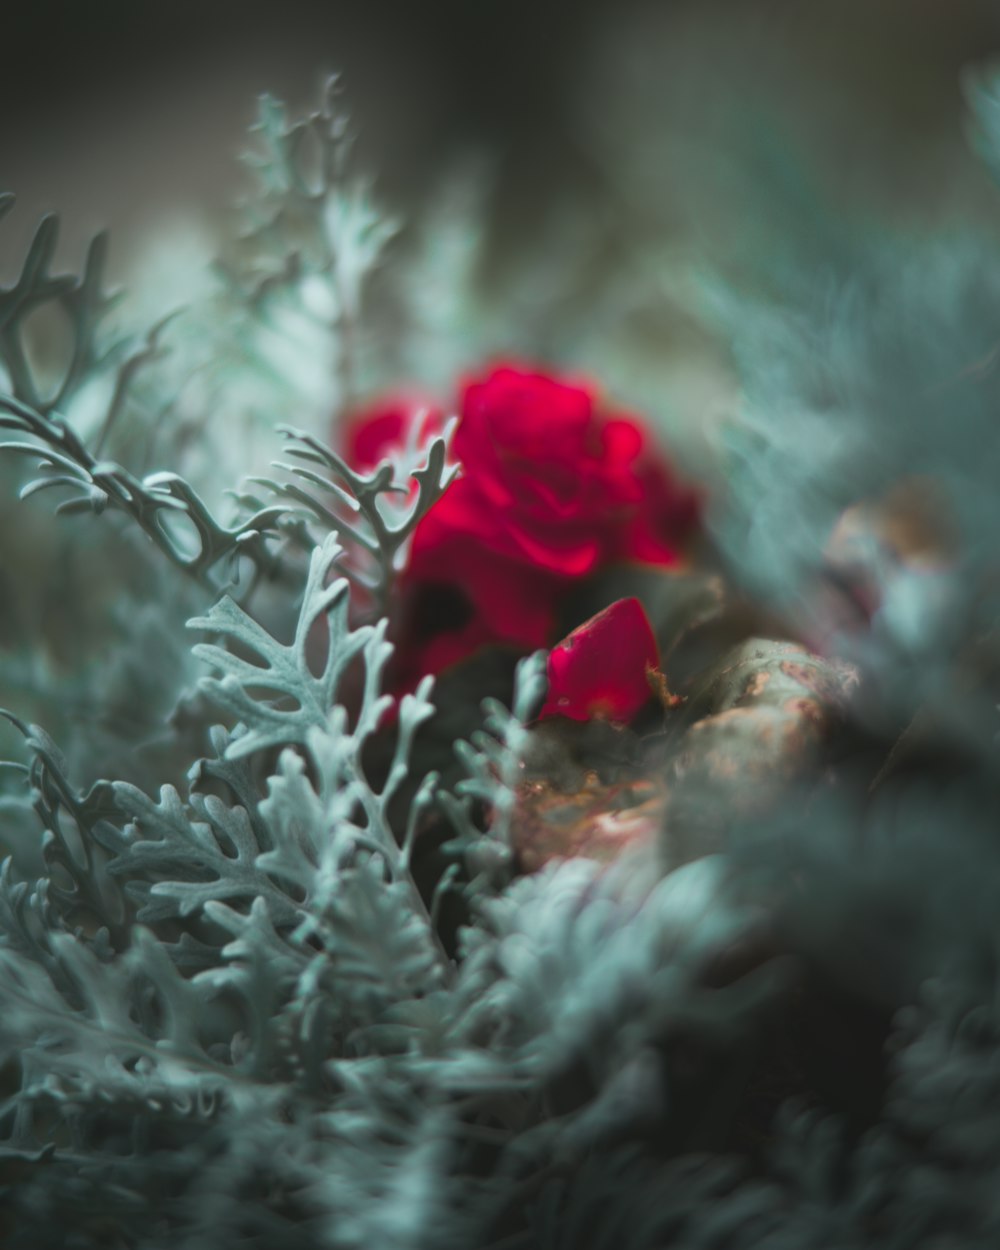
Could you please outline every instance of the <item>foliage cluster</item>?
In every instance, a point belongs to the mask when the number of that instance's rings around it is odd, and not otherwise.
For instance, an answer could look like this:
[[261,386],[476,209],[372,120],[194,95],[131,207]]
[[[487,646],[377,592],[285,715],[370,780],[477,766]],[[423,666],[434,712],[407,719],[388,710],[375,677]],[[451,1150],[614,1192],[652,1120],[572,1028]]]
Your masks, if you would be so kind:
[[[10,1247],[145,1250],[240,1246],[614,1250],[994,1247],[1000,1230],[995,1174],[1000,1151],[997,891],[999,886],[994,555],[996,381],[988,369],[954,386],[944,424],[911,373],[922,339],[889,312],[901,293],[872,269],[827,352],[791,305],[756,307],[745,328],[747,405],[730,507],[716,525],[730,563],[789,612],[811,592],[820,535],[854,491],[945,462],[965,554],[943,613],[931,612],[920,580],[897,581],[884,632],[854,657],[876,697],[851,726],[859,775],[789,795],[779,818],[734,820],[720,846],[666,872],[654,854],[629,854],[609,869],[581,856],[516,876],[517,790],[545,686],[539,657],[523,660],[509,704],[486,703],[481,730],[440,752],[432,728],[449,710],[430,678],[397,702],[383,691],[394,580],[414,526],[452,480],[448,431],[362,475],[331,450],[321,428],[284,430],[286,460],[233,486],[234,514],[220,520],[220,491],[196,455],[189,475],[148,471],[148,449],[178,454],[207,417],[221,379],[182,400],[167,392],[187,366],[163,361],[173,321],[131,337],[112,327],[98,240],[78,277],[52,273],[55,221],[41,225],[16,281],[0,292],[1,425],[38,468],[20,494],[54,490],[87,538],[43,537],[49,606],[78,625],[26,630],[5,608],[2,683],[21,745],[0,792],[0,1238]],[[207,346],[234,373],[277,368],[262,345],[306,322],[327,342],[332,405],[348,406],[375,353],[363,313],[392,232],[350,168],[350,134],[332,89],[314,116],[292,123],[272,100],[261,106],[258,192],[202,318],[233,317]],[[961,266],[949,252],[950,296],[935,309],[960,359],[978,353],[999,270]],[[36,353],[30,318],[42,309],[67,317],[73,347],[61,371]],[[978,106],[994,153],[998,91],[983,87]],[[873,461],[865,444],[879,413],[888,431]],[[101,608],[117,578],[125,580],[114,614]]]

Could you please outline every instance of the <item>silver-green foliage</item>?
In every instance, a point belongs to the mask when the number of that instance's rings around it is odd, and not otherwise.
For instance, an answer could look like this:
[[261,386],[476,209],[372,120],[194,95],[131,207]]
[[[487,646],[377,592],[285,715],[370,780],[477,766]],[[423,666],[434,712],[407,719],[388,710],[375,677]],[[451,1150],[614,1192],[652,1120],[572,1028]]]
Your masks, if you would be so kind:
[[243,205],[244,223],[230,255],[224,258],[221,269],[228,281],[252,307],[263,308],[272,298],[297,291],[308,315],[321,322],[336,347],[337,404],[342,407],[353,397],[358,380],[362,304],[365,288],[387,245],[397,231],[396,223],[374,206],[369,182],[351,171],[351,154],[354,136],[340,99],[340,84],[335,76],[326,80],[319,108],[300,119],[290,120],[283,104],[267,94],[261,97],[257,122],[252,131],[259,142],[244,158],[256,175],[256,188]]
[[[140,476],[104,456],[105,447],[126,409],[138,375],[159,358],[164,320],[138,338],[115,333],[107,327],[108,314],[116,301],[103,285],[108,240],[102,235],[92,240],[81,275],[51,272],[58,235],[58,219],[51,215],[41,222],[30,245],[17,281],[0,291],[0,364],[7,382],[0,392],[0,427],[30,436],[33,441],[9,441],[2,448],[35,457],[41,475],[21,487],[22,499],[52,487],[68,493],[55,510],[62,513],[117,511],[127,514],[171,561],[202,580],[221,562],[245,554],[258,563],[269,563],[263,536],[272,532],[282,510],[275,506],[232,526],[217,521],[190,483],[172,472]],[[28,319],[42,312],[61,314],[68,321],[71,343],[68,363],[54,381],[33,368],[26,340]],[[101,390],[104,397],[99,420],[92,421],[91,446],[66,418],[67,411],[84,388]],[[0,198],[0,217],[5,216],[14,201],[10,195]]]
[[[512,823],[519,771],[528,741],[526,726],[538,710],[546,687],[546,653],[538,652],[520,661],[516,670],[512,706],[509,710],[493,698],[484,702],[484,726],[468,741],[458,741],[454,746],[465,775],[457,784],[454,793],[442,792],[440,801],[455,831],[451,847],[461,854],[476,886],[508,880],[513,868]],[[486,830],[476,818],[477,806],[489,809],[490,817]]]
[[164,471],[138,478],[120,464],[97,459],[71,427],[57,417],[46,417],[13,397],[0,395],[0,427],[33,436],[37,442],[12,441],[0,445],[0,449],[36,457],[41,476],[27,483],[21,490],[22,499],[52,487],[68,490],[68,497],[57,506],[58,513],[103,512],[106,508],[126,514],[173,563],[199,580],[209,580],[211,571],[221,564],[231,580],[238,557],[246,556],[261,568],[270,569],[275,565],[264,538],[273,534],[285,510],[279,505],[262,508],[253,515],[228,526],[215,518],[192,486],[180,475]]
[[[87,251],[81,276],[50,272],[58,239],[58,218],[50,214],[39,223],[16,281],[0,291],[0,362],[10,394],[44,417],[64,409],[83,385],[93,383],[95,374],[113,370],[114,383],[109,404],[102,420],[99,441],[104,442],[117,417],[131,371],[143,355],[157,351],[155,329],[143,348],[137,350],[127,339],[107,334],[105,324],[115,298],[104,288],[108,237],[103,234],[94,237]],[[72,341],[69,357],[60,377],[51,378],[33,365],[27,342],[29,321],[41,312],[60,314],[68,321]],[[15,197],[9,193],[0,195],[0,219],[12,209]]]
[[[201,582],[243,550],[267,568],[278,542],[310,550],[308,573],[285,567],[291,642],[250,601],[222,597],[190,623],[212,639],[194,648],[210,669],[197,696],[221,715],[186,776],[153,792],[121,779],[76,786],[72,768],[43,730],[14,719],[27,744],[26,796],[4,793],[0,820],[0,1238],[13,1247],[216,1250],[220,1247],[560,1250],[794,1250],[811,1245],[897,1250],[918,1246],[995,1247],[1000,1229],[995,910],[998,870],[993,839],[983,802],[930,804],[921,790],[868,816],[788,803],[788,827],[754,828],[726,857],[704,858],[664,877],[642,856],[606,869],[580,858],[513,881],[512,824],[526,728],[545,684],[541,656],[523,662],[511,711],[489,703],[483,731],[457,749],[468,776],[453,795],[439,794],[436,776],[408,777],[415,742],[433,711],[429,680],[394,705],[382,688],[391,650],[380,615],[413,527],[450,479],[444,437],[417,448],[415,494],[397,463],[358,475],[316,437],[289,431],[290,481],[262,480],[281,499],[232,527],[218,526],[180,478],[137,475],[106,462],[55,410],[104,356],[84,333],[63,389],[47,399],[24,371],[16,334],[33,301],[54,300],[87,320],[104,309],[98,247],[79,280],[51,276],[52,225],[42,228],[20,279],[0,303],[10,390],[0,422],[34,436],[47,484],[67,486],[73,509],[118,507]],[[899,1018],[883,1121],[855,1143],[819,1109],[787,1107],[769,1121],[755,1181],[727,1159],[695,1153],[741,1105],[743,1064],[771,1044],[761,1025],[803,965],[889,999],[917,998]],[[308,123],[290,125],[272,102],[263,104],[264,190],[232,282],[250,311],[313,276],[327,285],[327,319],[341,333],[342,394],[350,393],[361,284],[388,236],[342,179],[347,133],[330,99]],[[878,380],[894,359],[895,317],[866,345],[833,336],[846,375]],[[429,886],[417,876],[422,837],[442,813],[453,824],[456,861]],[[760,532],[784,534],[807,477],[789,478],[788,496],[755,501]],[[453,951],[437,923],[442,890],[460,881],[467,912]],[[196,525],[195,551],[174,546],[169,513]],[[779,388],[792,407],[813,388],[792,369]],[[870,396],[859,380],[841,405],[849,426]],[[927,459],[940,444],[930,424],[913,446]],[[793,465],[805,459],[801,446],[783,443]],[[905,942],[886,938],[905,921]]]
[[[377,617],[387,613],[395,579],[405,564],[405,555],[417,525],[458,474],[459,466],[448,459],[454,421],[441,434],[425,438],[419,421],[415,421],[404,444],[368,473],[354,469],[333,449],[309,433],[282,426],[289,461],[273,464],[289,476],[281,480],[265,476],[250,476],[248,483],[264,487],[284,503],[289,519],[298,522],[298,539],[312,542],[308,526],[318,524],[322,532],[338,535],[353,546],[352,558],[342,564],[343,572],[371,604],[370,613]],[[244,507],[266,512],[267,503],[246,490],[238,496]]]
[[[120,296],[105,289],[107,237],[94,237],[80,274],[52,272],[59,219],[47,216],[35,233],[16,280],[0,293],[0,427],[31,436],[3,446],[36,459],[40,474],[22,487],[23,496],[54,488],[64,493],[57,513],[124,512],[174,564],[215,589],[237,580],[241,556],[270,577],[281,570],[275,541],[287,526],[291,491],[283,487],[284,503],[269,501],[228,521],[216,518],[202,488],[217,492],[218,481],[195,483],[179,473],[141,471],[164,428],[173,431],[178,452],[194,430],[205,447],[221,448],[218,430],[244,428],[243,408],[255,408],[243,390],[263,391],[275,412],[291,403],[312,413],[316,398],[297,393],[286,375],[298,371],[293,361],[270,360],[274,340],[284,341],[290,318],[298,338],[318,337],[316,353],[333,344],[337,384],[322,399],[329,420],[348,403],[356,389],[364,291],[396,226],[372,202],[369,185],[350,168],[353,137],[335,78],[326,83],[320,107],[301,120],[290,120],[279,101],[263,96],[256,131],[261,142],[247,157],[258,183],[245,201],[238,246],[217,265],[217,287],[193,307],[159,309],[159,320],[144,334],[125,333],[111,321]],[[40,316],[65,320],[69,336],[68,361],[34,361],[51,326],[39,333],[33,322]],[[416,521],[403,526],[399,507],[387,511],[388,526],[377,523],[377,560],[391,564]],[[445,484],[444,450],[431,446],[419,482],[418,520]],[[383,478],[346,503],[371,518],[375,496],[395,492],[406,499],[408,474],[420,463],[402,465],[402,480]],[[330,464],[337,479],[321,488],[340,496],[351,471]],[[310,459],[309,434],[291,440],[291,454]],[[197,453],[187,449],[188,468],[205,478]],[[7,215],[15,197],[2,195],[0,217]],[[326,506],[314,498],[313,514]],[[113,452],[128,452],[118,464]],[[237,400],[227,407],[226,390]]]
[[[42,876],[18,881],[8,859],[0,888],[3,935],[0,963],[6,1006],[1,1032],[5,1057],[17,1057],[19,1077],[2,1107],[7,1157],[35,1162],[31,1181],[16,1198],[22,1217],[45,1192],[51,1205],[48,1226],[75,1219],[83,1244],[97,1244],[97,1226],[87,1232],[98,1191],[112,1221],[133,1218],[125,1192],[151,1194],[159,1152],[166,1152],[187,1193],[187,1212],[165,1200],[157,1209],[184,1245],[210,1217],[222,1228],[241,1225],[241,1166],[264,1168],[276,1153],[322,1158],[345,1133],[340,1124],[326,1126],[318,1110],[333,1103],[326,1063],[396,1050],[389,1009],[438,991],[451,974],[413,884],[409,863],[417,819],[429,800],[432,782],[416,796],[408,837],[397,843],[385,811],[403,777],[411,737],[430,710],[427,685],[400,705],[398,757],[379,786],[367,782],[360,753],[387,709],[379,681],[387,650],[379,630],[365,626],[354,635],[340,619],[331,654],[358,655],[363,670],[357,713],[349,729],[339,687],[345,666],[327,666],[324,683],[303,669],[282,669],[283,686],[313,717],[252,737],[250,730],[215,734],[217,754],[197,764],[186,798],[167,786],[156,801],[124,782],[78,794],[69,783],[57,750],[40,731],[24,726],[33,760],[28,780],[44,833]],[[344,595],[323,583],[337,548],[332,541],[316,552],[299,628],[336,618]],[[255,643],[277,665],[283,649],[257,629]],[[283,749],[268,778],[259,747]],[[311,1163],[303,1157],[294,1188],[310,1188]],[[96,1177],[97,1190],[64,1181],[76,1174]],[[266,1200],[248,1222],[269,1228]],[[301,1140],[294,1128],[304,1117],[312,1126]],[[343,1244],[333,1232],[316,1244]]]
[[[767,982],[714,992],[698,988],[705,963],[745,922],[727,901],[717,865],[698,867],[651,890],[628,872],[607,875],[584,861],[548,871],[495,898],[483,892],[457,964],[442,948],[411,872],[415,841],[433,794],[433,775],[419,788],[402,829],[390,827],[389,803],[404,779],[412,738],[430,712],[429,683],[400,702],[395,756],[376,781],[367,776],[364,749],[389,708],[379,681],[388,651],[379,629],[346,622],[342,587],[328,581],[337,544],[330,538],[315,551],[299,618],[299,638],[325,620],[338,659],[310,667],[306,654],[280,644],[233,607],[201,623],[257,655],[264,668],[236,666],[231,652],[206,647],[207,659],[228,678],[206,678],[206,693],[239,722],[213,733],[214,751],[192,769],[187,794],[166,786],[157,799],[124,782],[76,792],[52,743],[25,726],[34,761],[29,780],[47,849],[37,879],[18,879],[9,863],[0,884],[0,971],[6,1003],[0,1037],[13,1080],[1,1109],[6,1161],[27,1175],[5,1195],[38,1244],[72,1223],[80,1246],[98,1245],[111,1228],[124,1246],[201,1245],[211,1229],[217,1244],[268,1244],[268,1237],[311,1247],[476,1245],[532,1198],[539,1169],[556,1159],[559,1175],[572,1174],[589,1154],[647,1122],[663,1101],[654,1046],[675,1019],[723,1029],[770,992]],[[568,1106],[553,1114],[555,1087],[584,1080]],[[284,720],[271,716],[274,692],[297,705]]]

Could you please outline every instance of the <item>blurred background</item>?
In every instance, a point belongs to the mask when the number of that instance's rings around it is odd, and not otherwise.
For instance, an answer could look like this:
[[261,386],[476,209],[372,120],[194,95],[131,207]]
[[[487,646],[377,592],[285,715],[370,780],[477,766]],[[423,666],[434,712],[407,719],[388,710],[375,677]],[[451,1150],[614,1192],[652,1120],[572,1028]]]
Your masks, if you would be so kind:
[[[5,68],[0,83],[2,185],[20,196],[16,215],[6,228],[3,264],[17,258],[39,212],[56,208],[64,214],[63,248],[69,256],[98,225],[114,228],[118,261],[126,264],[142,235],[178,213],[219,214],[230,201],[241,177],[232,155],[241,147],[257,94],[267,89],[298,108],[313,102],[321,75],[342,70],[360,129],[363,163],[376,172],[384,198],[404,210],[431,193],[443,172],[471,149],[493,160],[494,230],[521,232],[568,198],[632,216],[670,220],[675,232],[710,226],[720,207],[710,167],[745,143],[747,126],[781,133],[835,201],[906,216],[962,206],[974,215],[985,181],[961,143],[960,69],[1000,53],[1000,5],[990,0],[615,0],[424,0],[290,0],[281,6],[259,0],[175,0],[170,4],[93,0],[8,6],[4,19]],[[644,161],[644,180],[625,188],[619,162]],[[670,186],[656,176],[670,164]]]
[[[166,350],[104,451],[137,472],[179,468],[216,507],[227,489],[270,464],[281,420],[331,436],[335,413],[387,386],[411,382],[452,400],[456,377],[500,355],[588,373],[653,423],[684,472],[705,482],[716,506],[709,521],[730,565],[755,592],[786,610],[812,595],[810,580],[843,509],[944,464],[972,558],[990,568],[997,515],[994,423],[1000,314],[1000,194],[990,174],[1000,171],[1000,105],[982,94],[975,125],[968,93],[1000,60],[1000,2],[992,0],[426,0],[173,1],[93,0],[86,4],[19,4],[5,13],[0,186],[19,198],[0,235],[0,281],[17,276],[40,214],[57,210],[62,224],[56,264],[76,273],[88,238],[111,228],[111,275],[133,291],[122,322],[134,334],[184,307],[163,335]],[[286,101],[293,116],[316,106],[325,74],[340,72],[357,140],[356,167],[373,174],[375,202],[405,224],[365,292],[355,393],[336,387],[336,336],[303,325],[308,283],[252,311],[208,267],[240,230],[231,208],[251,179],[239,161],[263,91]],[[8,459],[0,471],[0,700],[50,724],[66,709],[66,673],[80,676],[79,708],[112,685],[96,655],[123,656],[139,610],[126,604],[113,631],[107,620],[123,550],[142,563],[114,525],[66,526],[39,503],[15,500],[24,465]],[[944,652],[925,603],[928,580],[904,581],[888,641],[906,698],[931,647]],[[134,669],[123,670],[121,706],[132,706],[135,675],[164,644],[134,638]],[[66,419],[92,441],[97,402],[82,392]],[[41,364],[59,370],[58,325],[36,329]],[[179,625],[176,657],[163,664],[163,691],[174,691],[188,661]],[[136,573],[130,577],[140,607],[171,590]],[[724,427],[737,412],[744,441],[734,458]],[[191,611],[181,602],[152,614],[150,628]],[[993,125],[993,153],[982,162],[974,149]],[[934,620],[958,620],[948,597]],[[95,543],[107,542],[116,554],[95,561]]]

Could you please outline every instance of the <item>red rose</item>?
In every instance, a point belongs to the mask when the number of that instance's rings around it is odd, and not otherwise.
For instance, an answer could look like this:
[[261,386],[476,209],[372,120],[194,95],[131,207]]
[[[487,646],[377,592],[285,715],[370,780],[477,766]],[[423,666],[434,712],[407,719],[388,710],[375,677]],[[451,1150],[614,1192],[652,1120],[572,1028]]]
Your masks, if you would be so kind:
[[[437,671],[490,641],[528,651],[551,643],[558,604],[568,587],[612,562],[631,560],[666,566],[677,564],[699,512],[697,493],[679,484],[636,417],[604,410],[592,384],[504,366],[464,386],[454,447],[463,472],[418,525],[400,586],[415,626],[404,625],[402,666],[410,676]],[[373,456],[387,450],[387,441],[400,439],[418,407],[411,403],[409,414],[386,405],[372,411],[351,434],[356,455]]]

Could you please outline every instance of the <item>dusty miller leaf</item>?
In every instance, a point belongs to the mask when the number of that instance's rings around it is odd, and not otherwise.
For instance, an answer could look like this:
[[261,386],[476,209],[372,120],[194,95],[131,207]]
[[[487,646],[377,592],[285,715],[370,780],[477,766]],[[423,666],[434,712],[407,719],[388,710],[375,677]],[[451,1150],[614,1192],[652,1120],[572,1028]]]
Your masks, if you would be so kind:
[[[304,431],[280,427],[286,439],[286,453],[297,463],[275,462],[274,467],[285,471],[294,481],[253,475],[247,482],[262,486],[284,502],[290,517],[299,517],[304,525],[318,523],[322,531],[340,536],[350,547],[350,556],[341,569],[371,603],[371,614],[376,617],[387,613],[396,575],[403,569],[410,541],[417,525],[457,476],[460,468],[448,459],[455,424],[452,420],[442,434],[424,441],[417,421],[413,423],[406,444],[368,473],[354,470],[334,450]],[[267,507],[264,501],[246,490],[236,496],[245,507],[258,510]]]
[[[227,595],[205,615],[188,621],[189,627],[215,634],[256,657],[252,662],[217,644],[197,644],[192,650],[222,676],[205,678],[201,684],[211,699],[248,727],[226,750],[232,759],[268,747],[293,743],[304,744],[310,728],[325,727],[347,667],[363,650],[367,684],[377,684],[391,649],[384,640],[385,622],[351,631],[348,624],[349,588],[346,579],[330,580],[332,569],[343,550],[332,534],[313,552],[293,643],[285,645],[277,641]],[[309,652],[315,627],[326,625],[326,654],[318,674],[312,671]],[[367,706],[366,713],[376,722],[390,700],[385,696]],[[273,698],[260,698],[254,692],[260,690],[272,692]]]

